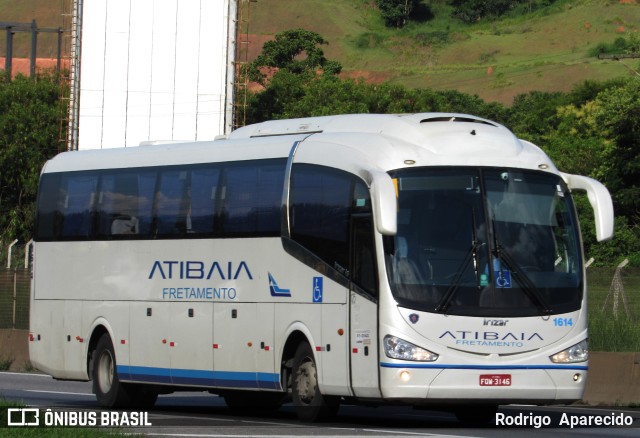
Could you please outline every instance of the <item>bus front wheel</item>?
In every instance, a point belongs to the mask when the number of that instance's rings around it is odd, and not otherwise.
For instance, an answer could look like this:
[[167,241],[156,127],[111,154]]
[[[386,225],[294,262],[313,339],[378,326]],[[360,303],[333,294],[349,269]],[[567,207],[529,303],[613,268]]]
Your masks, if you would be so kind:
[[302,421],[309,422],[319,421],[328,419],[335,415],[339,407],[339,398],[322,395],[318,386],[317,369],[313,353],[309,344],[305,342],[299,345],[294,357],[292,369],[292,398],[298,418]]

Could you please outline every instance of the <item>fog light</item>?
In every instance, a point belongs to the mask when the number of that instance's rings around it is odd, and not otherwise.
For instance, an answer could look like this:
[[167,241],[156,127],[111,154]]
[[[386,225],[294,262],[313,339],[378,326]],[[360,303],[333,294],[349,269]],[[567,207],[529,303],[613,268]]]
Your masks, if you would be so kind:
[[582,375],[579,373],[575,373],[577,374],[574,374],[573,378],[574,382],[580,382],[582,379]]
[[411,376],[409,372],[407,371],[402,371],[400,374],[400,378],[403,382],[407,382],[410,380]]

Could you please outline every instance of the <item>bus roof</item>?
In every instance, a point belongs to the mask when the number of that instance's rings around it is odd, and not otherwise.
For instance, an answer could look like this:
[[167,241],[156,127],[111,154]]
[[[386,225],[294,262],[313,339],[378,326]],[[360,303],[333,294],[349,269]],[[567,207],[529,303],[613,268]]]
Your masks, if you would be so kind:
[[352,153],[352,161],[367,161],[372,167],[386,171],[409,166],[450,166],[454,165],[487,166],[499,166],[547,170],[558,172],[549,157],[539,148],[531,143],[517,138],[510,130],[498,123],[472,115],[455,113],[417,113],[392,115],[374,114],[356,114],[269,121],[247,126],[234,131],[228,138],[234,140],[305,134],[309,135],[296,154],[296,162],[320,163],[350,170],[348,156]]
[[146,167],[214,162],[237,161],[253,159],[286,158],[289,154],[293,141],[301,140],[306,136],[293,136],[290,141],[284,142],[276,137],[260,139],[248,142],[243,141],[241,146],[238,142],[224,141],[205,141],[161,144],[151,144],[133,147],[74,151],[61,153],[46,163],[44,173],[117,168]]
[[44,172],[52,172],[127,167],[136,167],[288,157],[294,142],[302,142],[296,153],[296,162],[316,163],[352,171],[361,165],[385,171],[411,166],[466,165],[495,166],[541,169],[557,172],[554,165],[542,150],[529,142],[520,140],[507,128],[495,122],[466,114],[448,113],[420,113],[395,115],[371,114],[355,114],[268,121],[239,128],[224,139],[202,142],[165,144],[103,150],[91,150],[63,153],[48,162]]

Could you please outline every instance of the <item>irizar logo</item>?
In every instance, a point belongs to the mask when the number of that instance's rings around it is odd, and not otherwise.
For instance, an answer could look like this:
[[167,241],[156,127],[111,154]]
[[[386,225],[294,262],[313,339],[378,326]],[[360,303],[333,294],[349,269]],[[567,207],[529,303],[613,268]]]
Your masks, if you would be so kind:
[[271,273],[268,273],[269,279],[269,284],[271,296],[278,297],[291,297],[291,294],[290,289],[281,289],[278,285]]
[[484,319],[483,324],[485,326],[506,326],[509,320],[493,319]]

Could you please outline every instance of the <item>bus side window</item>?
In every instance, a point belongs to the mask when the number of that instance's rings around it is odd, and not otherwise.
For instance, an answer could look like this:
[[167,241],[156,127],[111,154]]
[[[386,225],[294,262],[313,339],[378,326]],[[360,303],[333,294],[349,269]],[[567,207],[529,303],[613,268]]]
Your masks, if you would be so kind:
[[[140,183],[147,178],[151,172],[145,171],[107,173],[105,170],[101,178],[96,210],[97,220],[97,228],[96,233],[97,237],[120,236],[148,236],[153,185],[149,194],[149,186]],[[151,173],[153,181],[155,181],[155,173]],[[144,229],[141,224],[145,224]]]
[[343,274],[348,273],[349,263],[349,239],[350,213],[352,204],[353,186],[352,175],[334,169],[304,164],[294,165],[292,174],[291,193],[291,212],[292,222],[291,237],[329,265]]
[[91,214],[95,198],[98,178],[96,173],[81,172],[69,174],[64,177],[61,185],[65,190],[60,194],[59,201],[59,208],[63,215],[62,234],[61,238],[88,238],[92,231],[92,216]]
[[285,160],[265,160],[261,161],[240,162],[228,165],[225,172],[225,181],[221,196],[222,208],[222,235],[226,237],[235,236],[278,236],[280,232],[280,213],[285,164]]
[[61,175],[57,173],[44,174],[41,179],[38,193],[37,206],[37,210],[35,234],[34,238],[37,240],[49,241],[56,240],[60,237],[63,214],[60,208],[60,202],[66,195],[61,189],[60,185]]
[[187,219],[189,207],[188,189],[190,184],[190,172],[183,169],[167,170],[160,174],[160,181],[158,186],[158,190],[155,195],[155,208],[154,212],[155,228],[154,232],[156,236],[165,237],[183,236],[187,231]]
[[220,170],[218,167],[207,166],[206,168],[202,168],[194,169],[191,174],[191,185],[189,191],[189,204],[187,218],[187,233],[192,233],[195,235],[211,235],[214,230],[214,224],[215,214],[217,210],[216,203],[217,188],[219,184]]
[[138,179],[138,208],[137,215],[138,221],[139,235],[143,237],[149,237],[152,233],[153,209],[153,201],[156,187],[157,173],[155,170],[136,171]]

